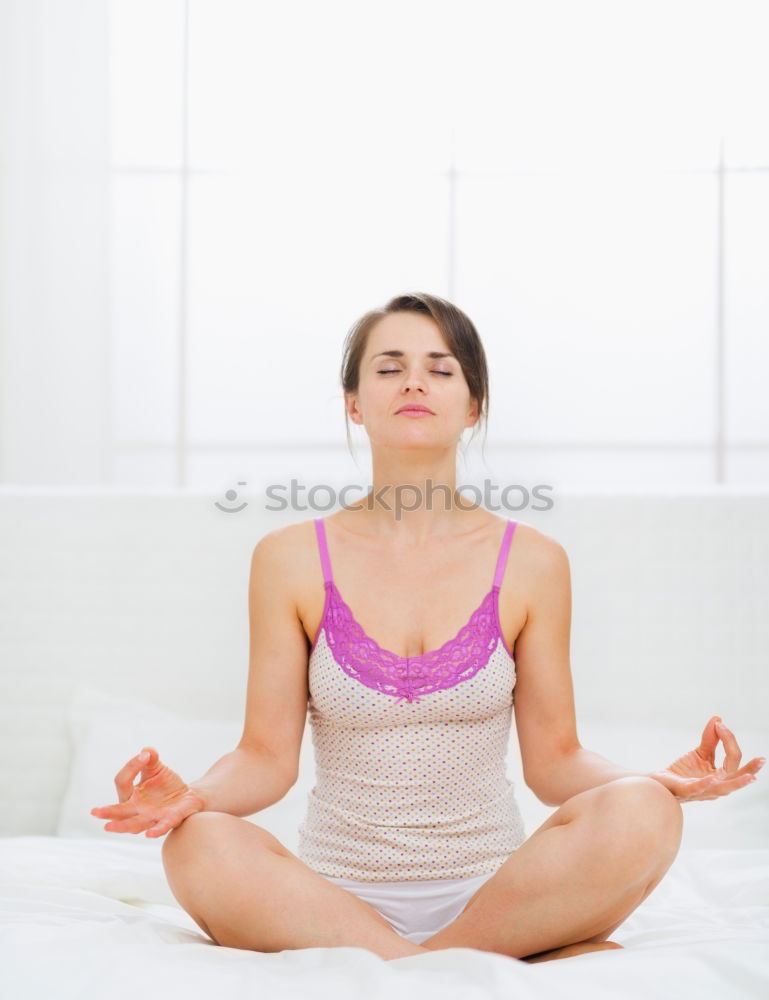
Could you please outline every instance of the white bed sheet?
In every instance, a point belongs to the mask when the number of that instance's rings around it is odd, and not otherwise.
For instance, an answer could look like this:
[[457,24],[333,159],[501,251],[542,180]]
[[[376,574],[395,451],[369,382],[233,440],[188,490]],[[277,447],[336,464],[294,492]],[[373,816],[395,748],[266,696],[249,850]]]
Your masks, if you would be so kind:
[[611,937],[625,948],[532,965],[504,956],[463,947],[389,961],[361,948],[317,948],[261,953],[217,946],[208,939],[170,893],[160,858],[160,847],[115,835],[115,840],[40,836],[0,837],[0,964],[3,995],[12,1000],[45,1000],[110,996],[111,1000],[273,997],[301,1000],[317,997],[418,1000],[435,995],[447,1000],[577,997],[606,998],[766,998],[769,994],[769,849],[682,849],[662,883]]

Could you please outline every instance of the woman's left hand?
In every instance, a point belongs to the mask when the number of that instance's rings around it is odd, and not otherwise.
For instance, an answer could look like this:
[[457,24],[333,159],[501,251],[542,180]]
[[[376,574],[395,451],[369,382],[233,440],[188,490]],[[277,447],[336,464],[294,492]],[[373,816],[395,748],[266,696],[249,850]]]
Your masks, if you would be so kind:
[[[714,799],[751,784],[766,758],[756,757],[743,767],[739,767],[742,754],[733,733],[723,725],[719,716],[712,717],[704,728],[699,746],[680,757],[665,769],[649,773],[662,784],[677,798],[682,801]],[[715,767],[715,751],[720,739],[724,743],[725,759],[721,767]]]

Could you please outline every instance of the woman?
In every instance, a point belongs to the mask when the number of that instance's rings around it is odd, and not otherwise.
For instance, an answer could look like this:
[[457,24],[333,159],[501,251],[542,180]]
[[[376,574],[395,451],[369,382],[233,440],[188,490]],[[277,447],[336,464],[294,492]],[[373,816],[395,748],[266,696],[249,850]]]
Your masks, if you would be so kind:
[[[577,736],[569,658],[571,600],[568,558],[561,544],[535,529],[469,504],[456,490],[456,452],[463,430],[485,419],[488,394],[485,354],[474,325],[460,309],[436,296],[411,293],[365,315],[349,332],[341,374],[348,418],[365,427],[373,454],[373,490],[364,502],[320,518],[274,530],[259,541],[252,556],[250,591],[251,648],[245,727],[239,746],[190,786],[162,762],[154,748],[128,762],[115,778],[120,803],[92,811],[112,830],[162,836],[165,871],[177,900],[216,943],[259,951],[338,946],[362,946],[388,959],[459,945],[537,962],[618,945],[607,938],[661,881],[681,845],[682,801],[725,796],[752,781],[764,758],[743,765],[736,739],[716,715],[708,721],[698,747],[661,771],[634,774],[581,746]],[[308,699],[318,770],[296,855],[246,817],[279,800],[295,782]],[[504,763],[514,701],[525,781],[555,812],[526,839]],[[723,768],[714,766],[719,739],[727,752]]]

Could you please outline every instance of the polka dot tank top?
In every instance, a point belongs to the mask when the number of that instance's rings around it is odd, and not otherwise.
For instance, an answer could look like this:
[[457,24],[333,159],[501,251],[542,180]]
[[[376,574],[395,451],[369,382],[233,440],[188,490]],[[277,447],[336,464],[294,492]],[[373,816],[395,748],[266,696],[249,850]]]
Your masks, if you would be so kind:
[[309,656],[309,715],[317,774],[299,830],[298,857],[322,875],[374,882],[462,878],[495,872],[525,840],[524,825],[514,793],[514,783],[506,777],[506,757],[511,727],[515,666],[499,624],[498,596],[516,523],[508,520],[491,588],[463,628],[440,648],[415,657],[400,657],[381,647],[364,633],[333,582],[323,519],[314,519],[325,586],[325,602],[321,622]]

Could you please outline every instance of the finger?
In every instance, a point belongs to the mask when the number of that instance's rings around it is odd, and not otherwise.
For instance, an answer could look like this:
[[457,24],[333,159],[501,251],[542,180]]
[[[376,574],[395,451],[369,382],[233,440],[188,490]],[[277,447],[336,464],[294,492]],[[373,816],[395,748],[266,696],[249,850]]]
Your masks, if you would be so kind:
[[120,802],[124,802],[130,798],[133,793],[134,779],[141,770],[153,768],[157,760],[157,753],[153,748],[145,747],[143,751],[149,753],[149,757],[146,761],[141,759],[140,753],[127,762],[115,776],[115,784]]
[[725,753],[724,769],[728,772],[733,772],[738,768],[742,757],[741,750],[732,731],[721,722],[717,724],[717,731],[724,745]]
[[698,750],[699,755],[715,766],[715,751],[719,741],[719,735],[717,729],[717,725],[721,721],[719,716],[713,716],[706,725],[702,733],[701,740]]
[[722,778],[716,781],[710,792],[717,797],[727,795],[738,789],[754,783],[755,777],[749,773],[745,773],[736,777]]
[[146,835],[147,838],[154,838],[162,836],[174,829],[179,824],[177,819],[173,817],[168,817],[158,821],[147,830]]
[[137,809],[129,803],[125,803],[115,804],[91,809],[91,815],[97,817],[111,820],[126,819],[137,815]]
[[681,801],[706,800],[714,799],[718,797],[715,793],[716,775],[708,775],[703,778],[693,779],[683,779],[675,789],[674,793]]
[[753,758],[753,759],[733,773],[731,777],[747,774],[758,775],[762,767],[765,762],[765,758]]
[[683,779],[676,785],[675,794],[684,799],[711,797],[716,797],[730,792],[752,782],[751,774],[746,773],[736,776],[726,777],[717,773],[694,779]]
[[153,825],[154,820],[149,817],[138,815],[132,818],[123,820],[114,820],[109,822],[104,826],[104,830],[108,832],[125,833],[141,833],[149,827]]

